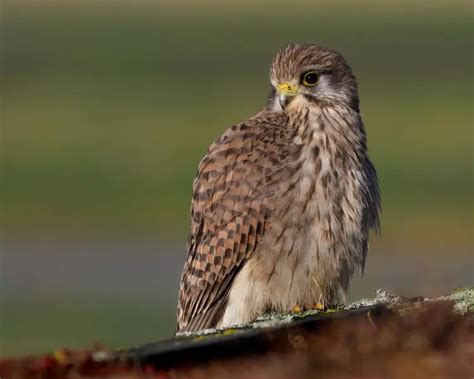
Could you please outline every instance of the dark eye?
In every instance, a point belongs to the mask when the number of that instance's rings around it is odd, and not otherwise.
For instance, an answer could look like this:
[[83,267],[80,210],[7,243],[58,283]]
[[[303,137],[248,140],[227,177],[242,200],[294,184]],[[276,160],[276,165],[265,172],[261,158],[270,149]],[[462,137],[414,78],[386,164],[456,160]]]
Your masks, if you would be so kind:
[[319,77],[319,75],[314,71],[309,71],[302,76],[302,84],[306,86],[314,86],[318,83]]

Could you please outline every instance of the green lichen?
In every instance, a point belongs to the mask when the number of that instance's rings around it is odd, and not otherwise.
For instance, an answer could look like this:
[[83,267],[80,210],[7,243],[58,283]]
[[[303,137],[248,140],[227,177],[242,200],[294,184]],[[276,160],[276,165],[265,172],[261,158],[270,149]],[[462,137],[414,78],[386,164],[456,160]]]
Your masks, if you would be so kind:
[[325,314],[333,313],[339,311],[343,309],[342,307],[338,308],[333,308],[325,310],[320,310],[312,309],[301,312],[275,313],[275,312],[265,313],[265,314],[257,318],[257,320],[245,326],[245,327],[250,328],[260,328],[264,327],[275,326],[279,324],[289,323],[293,321],[298,320],[304,319],[308,317],[313,317]]
[[[356,301],[345,307],[341,307],[324,310],[318,310],[314,309],[301,312],[296,312],[280,313],[272,312],[266,313],[259,317],[253,322],[224,329],[208,329],[195,333],[184,332],[178,335],[192,337],[196,342],[211,337],[224,337],[237,334],[249,329],[260,328],[269,328],[310,317],[317,317],[321,315],[329,314],[343,310],[348,310],[368,307],[379,304],[383,304],[391,308],[397,309],[399,312],[403,312],[406,307],[413,303],[413,299],[402,297],[384,290],[378,289],[374,298],[366,298]],[[452,295],[434,298],[417,298],[415,302],[450,301],[454,302],[453,310],[458,314],[463,315],[474,312],[474,288],[462,288],[452,292]]]
[[283,324],[290,323],[294,321],[304,319],[308,317],[314,317],[320,315],[329,314],[345,309],[340,307],[338,308],[333,308],[325,310],[308,310],[301,312],[290,312],[286,313],[268,312],[259,317],[254,321],[247,324],[237,325],[231,328],[223,329],[212,328],[203,330],[198,332],[184,332],[176,334],[179,337],[190,337],[195,341],[201,341],[210,337],[223,337],[237,334],[249,329],[274,327]]
[[193,341],[201,341],[210,337],[220,337],[233,335],[238,333],[242,331],[247,328],[238,326],[234,327],[225,329],[217,329],[213,328],[207,329],[197,332],[190,333],[190,332],[179,333],[178,336],[183,337],[193,337]]
[[454,311],[458,314],[463,315],[470,313],[474,313],[474,288],[461,288],[454,291],[447,298],[455,303],[453,307]]
[[372,306],[379,304],[390,305],[398,305],[404,303],[407,299],[392,293],[384,290],[378,289],[374,298],[364,298],[356,301],[345,307],[346,310],[355,309]]

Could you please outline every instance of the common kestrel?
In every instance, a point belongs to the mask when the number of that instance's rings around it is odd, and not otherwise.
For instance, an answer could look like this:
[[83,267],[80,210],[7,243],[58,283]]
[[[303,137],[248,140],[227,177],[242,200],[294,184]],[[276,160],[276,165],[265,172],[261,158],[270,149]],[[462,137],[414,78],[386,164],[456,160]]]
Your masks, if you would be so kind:
[[266,107],[247,121],[230,127],[210,147],[200,163],[194,183],[191,210],[191,229],[188,244],[188,254],[181,278],[177,317],[177,332],[201,330],[212,327],[223,327],[250,322],[266,311],[287,312],[296,305],[309,309],[320,303],[326,306],[343,303],[353,272],[363,272],[368,246],[369,229],[379,226],[380,198],[376,172],[367,154],[366,135],[359,111],[359,103],[356,79],[344,58],[336,51],[310,44],[289,44],[277,53],[270,66],[271,92]]

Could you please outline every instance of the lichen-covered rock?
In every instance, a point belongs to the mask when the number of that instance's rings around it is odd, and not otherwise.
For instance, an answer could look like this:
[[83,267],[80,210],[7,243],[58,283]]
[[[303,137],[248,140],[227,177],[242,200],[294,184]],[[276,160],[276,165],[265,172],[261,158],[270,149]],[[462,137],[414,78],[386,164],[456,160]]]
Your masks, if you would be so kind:
[[453,310],[460,315],[464,315],[468,313],[474,313],[474,288],[461,288],[451,292],[453,293],[445,298],[454,302]]
[[100,350],[85,352],[63,350],[41,356],[0,360],[0,377],[5,378],[59,379],[96,377],[101,378],[156,378],[237,379],[243,377],[250,379],[297,377],[303,379],[312,379],[315,375],[327,378],[351,377],[356,374],[361,378],[388,377],[399,379],[408,377],[427,378],[474,377],[472,354],[474,350],[474,288],[462,288],[449,295],[433,298],[405,298],[379,289],[373,299],[363,299],[341,308],[325,310],[312,310],[282,314],[273,313],[265,314],[252,323],[221,330],[212,329],[119,351]]
[[409,301],[409,299],[395,294],[385,290],[377,289],[375,298],[365,299],[361,299],[356,301],[345,307],[345,309],[356,309],[375,305],[380,304],[389,305],[387,306],[399,305]]
[[312,309],[301,312],[293,312],[283,313],[269,312],[259,317],[254,321],[248,324],[236,325],[231,328],[225,329],[206,329],[199,332],[186,332],[177,334],[180,337],[193,337],[200,339],[206,336],[225,336],[241,332],[248,329],[263,328],[269,328],[291,323],[297,320],[301,320],[307,318],[312,318],[344,310],[349,311],[349,310],[360,309],[377,305],[382,305],[400,312],[405,312],[410,305],[416,304],[421,305],[425,302],[430,303],[434,302],[453,301],[454,303],[453,310],[457,313],[463,315],[470,312],[474,312],[474,288],[462,288],[457,290],[453,291],[451,295],[432,298],[420,297],[409,298],[400,296],[383,289],[378,289],[374,298],[365,298],[355,301],[349,305],[323,310]]

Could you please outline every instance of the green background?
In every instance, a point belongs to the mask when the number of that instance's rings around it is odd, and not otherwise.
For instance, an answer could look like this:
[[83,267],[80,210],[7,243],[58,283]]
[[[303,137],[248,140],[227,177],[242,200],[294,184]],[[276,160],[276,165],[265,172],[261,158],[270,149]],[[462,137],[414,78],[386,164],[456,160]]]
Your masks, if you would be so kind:
[[[14,354],[38,352],[63,346],[83,347],[99,341],[112,347],[127,346],[172,335],[174,328],[174,311],[179,270],[184,259],[192,181],[199,161],[210,143],[228,126],[246,119],[264,105],[269,89],[267,69],[275,50],[289,42],[316,42],[343,52],[359,80],[362,114],[368,133],[370,153],[379,173],[383,201],[382,234],[373,238],[365,280],[358,280],[350,297],[370,296],[379,286],[410,295],[438,293],[471,281],[473,267],[472,214],[473,160],[472,67],[473,63],[472,16],[470,2],[437,1],[424,3],[363,1],[359,2],[202,2],[90,1],[28,1],[3,3],[1,19],[1,203],[0,354]],[[109,263],[94,272],[104,277],[98,289],[84,267],[97,267],[96,257],[104,255]],[[149,282],[141,278],[139,266],[142,260],[156,266],[156,277],[148,266]],[[77,245],[89,253],[75,265],[68,265]],[[138,268],[127,276],[127,260],[117,255],[132,255]],[[76,273],[72,284],[67,271]],[[130,248],[116,249],[122,242]],[[142,241],[153,241],[143,249]]]

